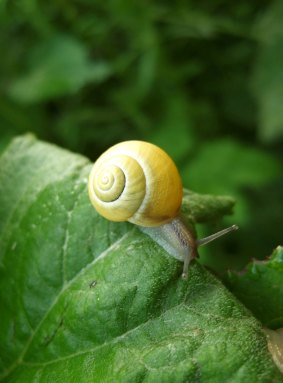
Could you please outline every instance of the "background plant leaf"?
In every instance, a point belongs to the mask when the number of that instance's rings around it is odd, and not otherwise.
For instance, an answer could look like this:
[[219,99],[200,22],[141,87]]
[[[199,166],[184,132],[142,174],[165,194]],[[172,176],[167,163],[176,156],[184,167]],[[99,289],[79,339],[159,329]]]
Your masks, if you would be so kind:
[[182,205],[182,213],[193,223],[201,223],[218,220],[225,215],[231,215],[233,212],[233,208],[235,204],[235,200],[233,198],[226,196],[215,196],[211,195],[199,194],[192,192],[184,188],[184,193]]
[[270,4],[266,13],[261,16],[255,26],[254,33],[256,39],[260,42],[258,58],[254,73],[253,84],[254,92],[259,104],[259,130],[260,136],[263,141],[274,141],[283,137],[283,114],[282,107],[283,77],[282,73],[283,57],[282,48],[283,40],[282,22],[283,14],[283,5],[281,1],[276,0]]
[[[247,220],[247,212],[248,208],[246,202],[241,193],[244,188],[248,188],[255,185],[259,187],[276,178],[280,172],[280,167],[272,157],[260,150],[246,147],[241,144],[229,139],[221,139],[210,143],[204,144],[197,157],[191,160],[181,171],[184,184],[201,193],[216,193],[214,194],[232,193],[238,202],[233,218],[239,225],[244,224]],[[206,167],[208,169],[204,176],[202,169]]]
[[182,264],[169,256],[147,236],[130,224],[112,223],[98,216],[88,201],[86,185],[90,164],[85,158],[37,141],[31,136],[16,139],[3,154],[0,161],[0,241],[1,245],[0,292],[1,323],[0,330],[0,356],[1,382],[64,382],[68,381],[133,382],[194,382],[282,382],[282,377],[268,352],[266,339],[260,324],[225,288],[219,281],[196,262],[192,265],[188,281],[180,279]]
[[12,84],[9,93],[15,100],[25,103],[31,103],[41,101],[45,101],[68,94],[72,94],[78,91],[89,82],[100,82],[108,78],[111,72],[110,66],[104,62],[91,63],[87,55],[87,51],[82,43],[67,36],[62,36],[58,35],[54,37],[49,37],[47,41],[42,41],[30,54],[30,64],[25,73]]
[[241,302],[263,323],[263,325],[272,329],[276,329],[283,326],[283,287],[282,283],[283,277],[283,248],[279,245],[268,260],[264,261],[253,260],[247,267],[245,271],[241,272],[235,272],[231,271],[227,273],[226,279],[226,283],[231,292],[236,295]]

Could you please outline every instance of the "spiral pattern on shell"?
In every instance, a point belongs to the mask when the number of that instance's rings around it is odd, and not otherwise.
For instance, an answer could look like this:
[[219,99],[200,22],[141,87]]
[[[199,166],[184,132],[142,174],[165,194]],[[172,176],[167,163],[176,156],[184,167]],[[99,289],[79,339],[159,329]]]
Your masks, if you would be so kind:
[[158,226],[167,222],[177,216],[181,205],[182,197],[182,185],[179,173],[172,159],[160,148],[152,144],[141,141],[126,141],[113,146],[98,158],[91,171],[89,178],[88,189],[90,199],[93,205],[100,214],[106,218],[113,221],[128,221],[143,226]]

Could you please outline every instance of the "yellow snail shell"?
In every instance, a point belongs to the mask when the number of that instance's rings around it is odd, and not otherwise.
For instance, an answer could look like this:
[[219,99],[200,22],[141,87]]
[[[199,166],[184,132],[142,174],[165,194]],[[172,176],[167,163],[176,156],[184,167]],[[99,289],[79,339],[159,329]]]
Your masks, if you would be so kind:
[[182,200],[182,184],[180,175],[172,159],[160,148],[150,143],[142,141],[126,141],[113,146],[100,156],[94,165],[89,176],[88,191],[91,202],[97,211],[106,218],[113,221],[127,221],[142,226],[149,227],[162,225],[170,221],[178,215]]

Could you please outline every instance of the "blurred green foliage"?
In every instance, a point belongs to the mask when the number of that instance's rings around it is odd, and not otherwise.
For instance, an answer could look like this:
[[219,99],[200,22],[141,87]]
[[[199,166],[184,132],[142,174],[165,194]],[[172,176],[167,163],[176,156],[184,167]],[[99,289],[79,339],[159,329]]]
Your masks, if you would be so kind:
[[[109,146],[119,141],[129,139],[144,139],[160,145],[175,159],[181,171],[185,186],[197,192],[232,195],[238,201],[234,216],[229,220],[240,225],[241,231],[211,246],[209,252],[201,250],[202,260],[221,272],[227,267],[242,267],[250,257],[265,258],[282,240],[283,183],[282,179],[283,107],[283,4],[280,0],[249,2],[242,0],[236,2],[219,0],[213,1],[137,2],[112,0],[105,2],[90,0],[52,0],[48,1],[24,0],[3,0],[0,4],[0,83],[1,95],[0,102],[1,150],[13,136],[29,131],[33,132],[40,138],[84,154],[94,159]],[[200,231],[210,232],[217,229],[215,225]],[[225,255],[209,259],[208,253]]]

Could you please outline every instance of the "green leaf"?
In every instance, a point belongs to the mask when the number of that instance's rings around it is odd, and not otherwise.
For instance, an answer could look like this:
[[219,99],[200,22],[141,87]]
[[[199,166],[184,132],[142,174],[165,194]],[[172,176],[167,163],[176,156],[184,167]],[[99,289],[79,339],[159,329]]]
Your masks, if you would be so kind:
[[221,218],[225,215],[233,214],[233,209],[235,202],[233,198],[225,196],[221,196],[203,195],[195,193],[185,189],[184,194],[182,208],[182,213],[193,223],[201,223],[219,220]]
[[256,186],[260,186],[275,178],[280,172],[280,167],[274,158],[267,153],[258,149],[248,147],[232,139],[221,139],[203,145],[195,158],[191,160],[187,167],[182,169],[182,174],[187,183],[193,190],[197,190],[201,192],[218,193],[232,192],[243,187]]
[[243,188],[253,188],[262,186],[275,179],[280,173],[280,167],[277,161],[269,154],[259,149],[248,147],[232,139],[223,139],[203,144],[195,158],[191,159],[189,163],[181,169],[182,178],[185,185],[189,185],[190,189],[194,190],[200,193],[223,194],[231,193],[237,200],[238,202],[233,219],[238,225],[244,225],[248,218],[249,209],[242,193]]
[[274,141],[283,137],[283,114],[282,105],[283,99],[282,95],[283,91],[283,76],[282,72],[283,58],[282,46],[283,42],[282,21],[283,23],[283,5],[282,1],[272,1],[268,9],[259,20],[255,29],[255,35],[259,42],[259,53],[255,69],[253,81],[254,93],[258,101],[259,107],[259,126],[261,138],[266,141]]
[[227,275],[226,281],[229,288],[247,308],[249,308],[256,317],[266,326],[275,329],[283,326],[283,286],[282,282],[283,278],[283,247],[278,246],[268,260],[264,261],[260,261],[254,260],[249,264],[244,272],[239,273],[230,271]]
[[88,58],[86,48],[78,41],[69,37],[60,35],[40,43],[30,54],[30,69],[21,77],[15,80],[10,89],[10,95],[17,101],[24,103],[30,103],[49,100],[65,95],[72,94],[80,90],[83,86],[89,82],[100,82],[105,80],[110,75],[111,71],[109,65],[104,62],[91,63]]
[[[176,163],[180,162],[185,158],[186,158],[191,151],[195,142],[192,126],[192,119],[188,112],[188,100],[181,94],[175,94],[173,98],[168,98],[167,103],[164,109],[164,115],[158,124],[158,128],[153,130],[149,136],[149,140],[162,148],[169,153]],[[173,141],[175,145],[171,145]]]
[[182,265],[135,227],[126,223],[112,223],[98,216],[88,200],[86,186],[90,165],[85,158],[37,141],[31,136],[15,139],[2,156],[0,162],[0,309],[1,315],[0,338],[0,369],[2,382],[142,382],[268,382],[282,382],[282,377],[269,354],[265,335],[260,324],[225,288],[219,281],[196,262],[192,264],[188,280],[180,279]]

